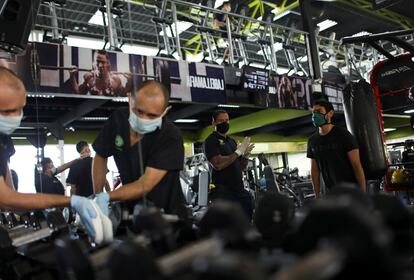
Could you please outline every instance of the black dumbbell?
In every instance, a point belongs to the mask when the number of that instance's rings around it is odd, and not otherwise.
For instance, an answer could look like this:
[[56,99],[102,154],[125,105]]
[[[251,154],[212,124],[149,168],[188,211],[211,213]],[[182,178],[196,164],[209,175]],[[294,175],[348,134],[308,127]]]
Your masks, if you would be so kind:
[[286,236],[290,229],[292,220],[294,219],[295,211],[295,206],[291,198],[283,194],[275,192],[266,192],[259,197],[257,206],[254,215],[254,223],[262,237],[263,243],[266,247],[282,247]]
[[368,210],[359,203],[356,203],[347,196],[340,195],[317,201],[311,206],[309,211],[300,225],[293,239],[293,245],[291,251],[301,256],[314,252],[326,247],[336,248],[342,251],[344,255],[343,269],[339,272],[338,279],[368,278],[389,279],[395,279],[396,269],[392,262],[393,258],[390,248],[390,237],[389,233],[382,223],[381,219]]
[[[225,246],[243,249],[249,248],[249,244],[258,237],[240,207],[224,202],[218,201],[205,215],[200,224],[200,231],[204,239],[169,253],[160,255],[161,249],[171,248],[169,242],[174,238],[170,234],[170,229],[162,215],[153,208],[141,210],[139,214],[133,217],[135,230],[141,234],[118,245],[105,247],[89,255],[89,251],[82,242],[78,241],[58,239],[55,243],[61,265],[60,272],[75,275],[74,279],[100,279],[106,275],[112,275],[114,280],[120,273],[134,277],[138,275],[152,275],[145,279],[158,279],[158,277],[167,277],[184,270],[192,264],[196,257],[219,256],[223,251]],[[156,246],[153,240],[158,240]]]
[[35,227],[25,227],[24,224],[18,226],[9,230],[5,229],[4,227],[0,227],[2,230],[2,244],[6,244],[4,246],[0,245],[4,248],[9,246],[18,247],[43,239],[51,237],[59,233],[68,233],[67,225],[60,211],[52,211],[47,214],[46,218],[41,212],[36,213],[31,213],[31,217],[37,217],[31,224]]

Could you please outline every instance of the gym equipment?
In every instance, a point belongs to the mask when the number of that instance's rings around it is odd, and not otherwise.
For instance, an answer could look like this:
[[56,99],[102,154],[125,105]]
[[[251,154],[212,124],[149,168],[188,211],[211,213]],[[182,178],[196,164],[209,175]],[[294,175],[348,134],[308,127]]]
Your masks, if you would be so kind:
[[160,279],[186,270],[196,259],[211,256],[215,258],[221,255],[225,247],[247,250],[252,249],[252,244],[257,240],[258,235],[254,230],[238,205],[217,201],[207,212],[200,223],[200,236],[204,239],[183,248],[173,251],[173,246],[169,247],[169,251],[159,249],[168,247],[168,242],[174,243],[171,227],[156,208],[143,209],[139,217],[135,217],[135,228],[139,234],[135,237],[114,245],[101,248],[89,255],[87,247],[80,240],[60,239],[55,242],[63,279],[70,273],[72,279],[115,279],[120,275],[139,276],[143,279]]
[[381,218],[374,215],[359,203],[353,203],[351,199],[341,196],[316,201],[312,206],[295,233],[296,237],[292,239],[294,244],[292,250],[302,256],[324,246],[332,246],[342,251],[345,259],[343,268],[339,274],[335,279],[371,278],[390,279],[394,279],[397,272],[394,264],[390,248],[390,237],[389,233],[382,223]]
[[193,156],[185,158],[184,163],[184,167],[182,172],[180,172],[180,176],[182,189],[185,196],[188,204],[193,206],[193,211],[197,212],[208,206],[208,197],[210,177],[210,170],[208,161],[203,153],[200,153]]
[[407,255],[412,256],[414,249],[414,231],[413,233],[414,216],[412,210],[405,206],[398,197],[384,194],[376,194],[371,197],[372,203],[376,212],[382,216],[383,220],[390,230],[392,230],[393,237],[392,241],[395,252],[400,255]]
[[369,84],[365,80],[361,80],[357,83],[351,82],[345,89],[343,92],[344,98],[344,107],[345,117],[348,129],[356,138],[358,142],[362,166],[363,166],[366,178],[372,180],[382,178],[385,174],[387,161],[384,148],[380,124],[378,120],[378,113],[377,108],[372,90]]
[[[410,104],[409,95],[410,89],[414,83],[414,64],[413,60],[414,50],[413,46],[397,36],[402,36],[412,34],[413,30],[398,31],[354,37],[346,37],[342,39],[342,44],[365,43],[376,49],[380,53],[388,59],[378,62],[373,68],[370,75],[370,82],[376,99],[377,113],[377,117],[380,127],[380,132],[383,133],[384,127],[382,113],[398,108],[402,108]],[[399,185],[393,185],[391,181],[391,172],[389,163],[385,160],[387,172],[384,181],[384,190],[391,191],[405,190],[407,186]],[[408,52],[408,53],[400,55],[394,55],[385,50],[382,45],[387,41]],[[368,127],[372,126],[371,122],[375,118],[366,118],[370,120]],[[371,155],[376,157],[378,153],[372,152]],[[379,160],[383,160],[383,155],[380,153]],[[386,145],[384,139],[382,139],[382,145]],[[374,139],[378,138],[377,133],[376,132]],[[359,111],[360,109],[354,110]]]
[[[2,237],[2,249],[8,248],[11,246],[15,247],[19,247],[42,239],[52,237],[61,234],[67,234],[69,231],[68,226],[60,211],[55,210],[47,213],[46,217],[40,212],[30,214],[29,227],[25,224],[21,224],[17,225],[17,222],[12,228],[8,229],[0,226],[0,229]],[[14,214],[10,213],[6,216],[10,217],[15,215]]]
[[285,236],[289,229],[290,225],[295,213],[295,205],[289,197],[283,194],[277,193],[264,193],[262,197],[260,197],[254,214],[254,222],[263,239],[267,246],[272,247],[280,247],[283,243]]

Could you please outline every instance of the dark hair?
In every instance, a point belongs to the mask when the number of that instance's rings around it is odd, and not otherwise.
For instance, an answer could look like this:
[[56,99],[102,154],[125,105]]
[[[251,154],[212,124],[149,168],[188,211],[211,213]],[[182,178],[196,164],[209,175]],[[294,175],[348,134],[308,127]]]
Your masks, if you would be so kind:
[[222,109],[217,109],[219,110],[214,111],[212,115],[212,117],[213,121],[217,121],[216,120],[218,116],[218,115],[226,113],[224,114],[228,114],[227,111],[226,111]]
[[313,102],[313,105],[317,105],[321,106],[325,108],[326,112],[327,113],[331,111],[335,111],[334,110],[332,103],[325,99],[318,99]]
[[76,149],[78,153],[81,153],[82,149],[86,146],[88,146],[88,145],[87,141],[83,140],[79,141],[76,145]]
[[103,50],[95,50],[95,53],[98,55],[105,55],[105,56],[108,60],[109,62],[109,55],[107,51]]
[[44,157],[41,161],[42,168],[45,168],[46,165],[52,162],[52,160],[50,158],[46,157]]
[[148,80],[139,85],[135,92],[131,91],[133,92],[132,96],[135,97],[136,97],[136,93],[146,86],[151,86],[151,85],[160,90],[161,90],[162,93],[164,97],[165,103],[165,107],[167,107],[169,102],[169,98],[170,96],[169,92],[165,86],[161,83],[159,81],[153,80]]

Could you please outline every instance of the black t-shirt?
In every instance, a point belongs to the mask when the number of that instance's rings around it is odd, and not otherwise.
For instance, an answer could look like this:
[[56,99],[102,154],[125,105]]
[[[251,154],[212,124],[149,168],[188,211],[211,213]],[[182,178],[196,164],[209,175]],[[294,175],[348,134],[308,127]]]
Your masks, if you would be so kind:
[[356,140],[350,132],[343,128],[334,126],[330,132],[326,135],[322,136],[317,132],[309,138],[308,142],[307,155],[308,158],[315,159],[317,162],[326,186],[329,189],[339,183],[344,182],[357,183],[356,177],[346,152],[359,148],[358,147]]
[[44,193],[51,194],[64,195],[64,187],[62,183],[60,181],[55,175],[54,173],[52,177],[50,177],[42,172],[41,176],[41,180],[42,184],[40,185],[39,183],[35,185],[36,191],[38,193]]
[[[184,161],[184,153],[183,140],[180,130],[172,123],[163,117],[162,127],[151,133],[145,135],[140,141],[142,149],[142,157],[144,165],[143,171],[147,167],[168,171],[161,181],[160,181],[146,197],[158,207],[164,209],[166,213],[178,213],[180,205],[185,204],[184,196],[181,187],[179,176],[179,172],[183,169]],[[114,112],[105,124],[93,144],[93,148],[97,154],[105,158],[113,156],[119,172],[123,184],[131,183],[141,177],[138,143],[131,147],[130,142],[129,110],[126,108]]]
[[0,133],[0,176],[1,176],[5,177],[9,160],[10,160],[10,158],[15,152],[14,146],[10,137],[10,136],[3,134]]
[[86,157],[86,158],[79,160],[71,166],[66,182],[69,184],[73,184],[76,185],[76,195],[87,197],[94,193],[93,189],[92,178],[92,157]]
[[414,151],[410,149],[411,150],[407,150],[402,153],[402,163],[407,163],[408,162],[410,164],[405,164],[404,167],[404,168],[409,169],[414,169]]
[[[228,189],[226,190],[238,192],[244,189],[242,178],[242,169],[240,160],[236,160],[227,167],[219,171],[214,169],[213,168],[212,175],[212,184],[223,186]],[[214,156],[218,155],[227,156],[232,154],[237,148],[237,144],[234,139],[228,137],[224,137],[220,135],[216,132],[211,133],[205,141],[204,146],[204,152],[209,162]]]

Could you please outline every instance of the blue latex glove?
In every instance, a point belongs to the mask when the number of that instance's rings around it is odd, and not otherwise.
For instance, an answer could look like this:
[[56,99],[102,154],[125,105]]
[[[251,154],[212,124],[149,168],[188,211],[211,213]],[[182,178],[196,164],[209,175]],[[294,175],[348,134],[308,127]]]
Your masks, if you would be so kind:
[[108,193],[104,192],[101,193],[97,194],[96,193],[95,200],[96,202],[103,214],[108,217],[109,215],[109,202],[110,198]]
[[96,234],[92,223],[92,219],[94,219],[97,217],[97,213],[92,205],[90,200],[84,197],[73,195],[71,198],[71,204],[72,208],[74,208],[79,215],[84,226],[89,236],[91,236],[93,240],[94,239]]

